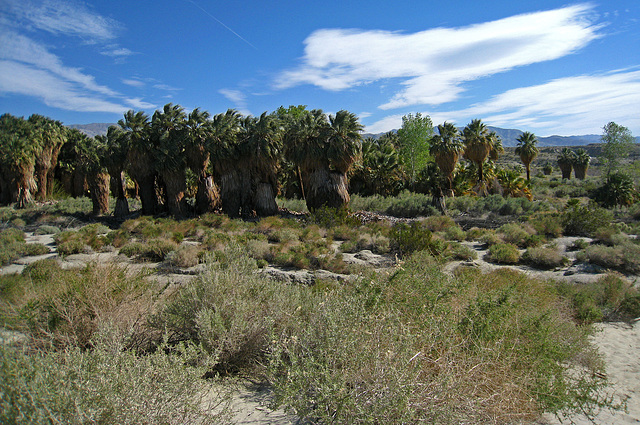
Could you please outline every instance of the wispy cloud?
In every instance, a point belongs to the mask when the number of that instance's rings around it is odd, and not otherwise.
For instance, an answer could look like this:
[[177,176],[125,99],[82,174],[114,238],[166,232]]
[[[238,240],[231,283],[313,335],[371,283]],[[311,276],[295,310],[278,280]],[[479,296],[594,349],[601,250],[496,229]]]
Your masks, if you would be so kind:
[[129,108],[117,103],[109,101],[79,88],[77,84],[65,80],[47,70],[39,69],[13,61],[0,60],[0,93],[12,93],[35,97],[40,99],[48,106],[69,110],[85,112],[101,112],[122,113]]
[[64,66],[60,58],[50,52],[41,44],[25,36],[16,33],[11,30],[5,30],[0,35],[0,43],[3,47],[0,51],[0,59],[13,61],[31,66],[54,74],[59,78],[75,83],[90,91],[110,96],[116,96],[117,93],[105,86],[98,84],[93,76],[83,73],[80,69]]
[[[152,108],[156,106],[139,98],[130,98],[96,81],[95,77],[80,68],[66,66],[60,57],[52,53],[47,46],[36,40],[38,30],[58,36],[67,36],[79,38],[83,44],[102,44],[96,48],[97,53],[113,57],[118,61],[135,53],[113,42],[120,25],[117,22],[94,13],[83,3],[72,0],[46,0],[42,1],[26,0],[4,0],[0,5],[3,15],[0,23],[0,93],[13,93],[37,98],[49,106],[73,111],[121,113],[132,107],[137,108]],[[124,84],[135,85],[135,80],[126,80]]]
[[28,27],[46,31],[55,34],[62,34],[80,37],[89,42],[100,40],[109,40],[115,38],[119,26],[116,21],[104,17],[89,10],[85,4],[76,1],[48,0],[41,1],[25,0],[3,0],[5,9],[20,23],[24,23]]
[[217,91],[230,101],[235,104],[235,108],[240,112],[245,115],[251,115],[248,109],[246,95],[242,92],[238,90],[228,89],[221,89]]
[[[585,75],[556,79],[543,84],[512,89],[465,109],[447,112],[435,110],[423,112],[431,116],[434,124],[450,121],[462,126],[474,118],[479,118],[491,125],[532,131],[542,136],[551,135],[600,134],[603,126],[608,122],[613,121],[630,128],[640,128],[640,116],[637,109],[640,104],[640,69],[627,69],[596,75]],[[376,133],[400,127],[402,120],[402,114],[388,116],[368,126],[366,131]]]
[[520,15],[485,23],[459,28],[437,28],[411,34],[397,32],[336,29],[322,29],[311,34],[305,41],[305,53],[300,67],[283,72],[277,79],[276,88],[283,89],[303,84],[311,84],[327,90],[337,91],[382,80],[399,79],[402,86],[387,103],[378,106],[383,110],[422,104],[438,105],[458,99],[464,90],[464,83],[518,67],[559,58],[577,51],[597,37],[599,27],[589,20],[593,6],[582,4],[553,10]]
[[551,131],[564,135],[592,133],[599,133],[601,128],[608,122],[613,121],[625,126],[635,128],[640,128],[640,116],[637,109],[640,104],[640,70],[619,70],[601,75],[586,75],[556,79],[544,84],[509,90],[488,100],[457,113],[464,116],[481,116],[494,125],[514,127],[535,128],[538,132]]

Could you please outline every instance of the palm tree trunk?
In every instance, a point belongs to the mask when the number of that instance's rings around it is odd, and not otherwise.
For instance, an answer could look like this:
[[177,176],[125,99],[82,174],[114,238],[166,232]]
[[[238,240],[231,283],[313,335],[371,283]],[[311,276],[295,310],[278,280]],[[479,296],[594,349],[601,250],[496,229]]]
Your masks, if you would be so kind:
[[102,172],[89,176],[91,197],[93,208],[93,214],[97,216],[105,215],[109,213],[109,185],[110,177],[108,173],[104,172]]
[[558,164],[562,174],[562,178],[565,179],[571,179],[572,164]]
[[526,171],[527,181],[530,181],[530,163],[525,163],[525,167]]
[[278,212],[278,206],[275,199],[275,192],[273,186],[267,182],[261,182],[257,185],[254,197],[254,207],[258,216],[265,216],[276,215]]
[[214,182],[213,177],[202,173],[199,177],[195,202],[196,214],[203,214],[209,212],[213,212],[220,205],[220,193]]
[[130,214],[128,203],[126,196],[126,183],[123,170],[111,176],[112,188],[116,198],[116,205],[114,211],[114,217],[119,218],[125,217]]
[[35,173],[37,181],[37,190],[35,194],[36,200],[43,201],[47,199],[47,185],[48,181],[47,179],[50,169],[50,165],[48,161],[37,161],[35,168]]
[[307,196],[306,201],[308,209],[311,211],[322,207],[339,208],[345,205],[351,200],[347,188],[347,179],[346,174],[335,171],[330,171],[328,168],[322,167],[311,171],[308,176],[307,181]]
[[148,175],[138,181],[138,191],[140,199],[142,206],[142,215],[154,215],[156,212],[158,204],[158,200],[155,187],[155,175]]
[[187,213],[187,204],[184,195],[186,188],[186,182],[184,170],[165,170],[161,176],[165,184],[167,207],[170,214],[174,217],[184,217]]

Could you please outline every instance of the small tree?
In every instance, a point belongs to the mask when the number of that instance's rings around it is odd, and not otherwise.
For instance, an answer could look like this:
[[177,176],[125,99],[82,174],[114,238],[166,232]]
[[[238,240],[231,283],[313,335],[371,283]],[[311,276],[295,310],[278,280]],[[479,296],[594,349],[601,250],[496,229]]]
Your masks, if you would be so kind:
[[604,131],[601,140],[603,144],[602,151],[603,162],[606,170],[606,175],[608,176],[619,167],[621,160],[628,156],[634,144],[634,139],[629,129],[614,122],[611,122],[603,127]]
[[429,151],[430,141],[434,133],[431,118],[427,115],[424,116],[420,113],[404,115],[402,121],[402,127],[398,131],[398,148],[401,159],[407,170],[410,186],[413,189],[415,185],[417,176],[421,169],[425,167],[430,158]]

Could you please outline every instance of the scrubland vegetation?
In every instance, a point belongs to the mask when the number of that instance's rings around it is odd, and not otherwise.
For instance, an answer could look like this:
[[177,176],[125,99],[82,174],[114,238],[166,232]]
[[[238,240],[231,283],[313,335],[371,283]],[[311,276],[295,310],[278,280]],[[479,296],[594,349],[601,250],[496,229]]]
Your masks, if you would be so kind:
[[[428,117],[408,117],[404,131],[360,142],[358,118],[345,111],[329,116],[297,106],[269,115],[242,118],[234,111],[212,117],[198,109],[189,114],[170,104],[150,119],[132,111],[97,144],[75,133],[63,144],[64,134],[30,129],[26,122],[3,116],[3,125],[39,136],[39,150],[59,148],[61,175],[47,184],[52,164],[23,162],[4,154],[0,215],[0,268],[22,257],[49,253],[49,246],[24,242],[27,233],[52,235],[58,257],[31,262],[20,274],[0,274],[0,423],[222,423],[229,421],[227,384],[240,376],[267,383],[274,389],[274,403],[310,423],[522,423],[536,420],[543,413],[567,414],[621,408],[608,394],[604,363],[589,339],[594,321],[629,320],[640,317],[640,292],[632,283],[640,272],[640,254],[635,162],[614,149],[593,161],[584,151],[551,153],[559,168],[537,173],[534,161],[548,154],[537,148],[534,134],[524,132],[515,151],[505,147],[476,119],[461,132],[445,122],[434,136]],[[514,269],[565,270],[577,264],[608,271],[587,284],[533,277]],[[127,259],[119,263],[90,262],[81,268],[63,267],[59,258],[107,252]],[[278,281],[267,272],[274,269],[328,272],[304,284]],[[366,252],[385,260],[375,267],[347,260]],[[165,274],[178,271],[194,276],[179,283],[158,279],[154,270]],[[185,156],[174,164],[166,154],[172,142]],[[500,267],[486,274],[473,267],[480,259]],[[405,154],[417,148],[429,151],[408,164]],[[69,177],[79,182],[80,192],[69,194]],[[561,250],[557,238],[571,236],[571,246]],[[25,141],[4,131],[2,143]],[[98,151],[121,160],[100,163]],[[29,188],[42,179],[33,203]],[[178,133],[167,123],[186,121]],[[160,168],[143,169],[154,157]],[[446,269],[455,260],[463,265]],[[108,174],[114,184],[109,195]]]

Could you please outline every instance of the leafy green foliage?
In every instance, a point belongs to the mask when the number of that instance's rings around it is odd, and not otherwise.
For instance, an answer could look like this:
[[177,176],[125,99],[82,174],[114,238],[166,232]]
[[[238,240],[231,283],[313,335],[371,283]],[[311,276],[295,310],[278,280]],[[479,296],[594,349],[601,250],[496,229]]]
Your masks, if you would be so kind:
[[612,222],[613,218],[613,214],[608,210],[591,205],[584,206],[580,204],[579,200],[571,199],[568,203],[560,218],[562,224],[564,228],[564,234],[571,236],[592,236],[597,229],[605,226]]
[[390,235],[391,246],[393,250],[397,251],[401,256],[405,257],[417,251],[428,251],[432,256],[437,256],[445,250],[446,246],[444,242],[433,237],[433,233],[418,222],[412,222],[411,224],[401,223],[396,224],[391,230]]
[[417,180],[418,173],[425,167],[430,157],[429,152],[430,140],[433,135],[433,123],[428,115],[423,116],[420,112],[413,115],[411,113],[402,117],[402,126],[398,131],[398,148],[401,159],[406,169],[410,185],[413,186]]
[[520,254],[518,250],[517,246],[507,243],[497,243],[490,246],[486,258],[488,261],[497,263],[502,264],[515,264],[519,262],[520,258]]

